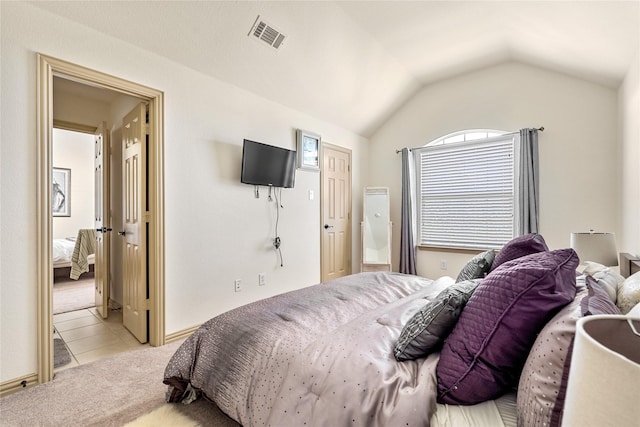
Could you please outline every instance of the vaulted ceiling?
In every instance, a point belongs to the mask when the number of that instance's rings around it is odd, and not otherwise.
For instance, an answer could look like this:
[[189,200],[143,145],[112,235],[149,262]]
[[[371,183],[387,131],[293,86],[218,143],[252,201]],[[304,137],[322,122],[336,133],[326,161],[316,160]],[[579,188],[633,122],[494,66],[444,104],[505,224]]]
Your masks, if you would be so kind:
[[[41,8],[274,101],[366,136],[370,135],[420,88],[439,80],[508,61],[516,61],[564,73],[613,88],[617,88],[640,50],[640,0],[626,1],[301,1],[295,2],[249,1],[80,1],[30,2]],[[249,34],[258,16],[287,37],[277,51]]]

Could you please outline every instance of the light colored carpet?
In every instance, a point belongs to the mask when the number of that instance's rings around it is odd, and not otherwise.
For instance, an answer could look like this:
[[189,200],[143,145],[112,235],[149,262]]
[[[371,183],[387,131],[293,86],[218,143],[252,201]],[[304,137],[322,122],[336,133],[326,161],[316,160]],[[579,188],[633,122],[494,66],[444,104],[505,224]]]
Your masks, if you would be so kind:
[[81,279],[77,281],[71,280],[54,283],[53,288],[53,313],[58,314],[87,308],[95,306],[95,280],[91,277],[85,279]]
[[139,418],[161,407],[170,406],[193,422],[204,426],[227,427],[238,427],[239,425],[224,414],[211,402],[201,399],[189,405],[165,404],[165,394],[167,387],[162,383],[164,370],[169,359],[182,341],[178,341],[161,347],[148,348],[120,354],[88,364],[64,370],[56,374],[53,381],[40,385],[0,398],[0,423],[3,427],[26,426],[56,427],[61,426],[122,426]]

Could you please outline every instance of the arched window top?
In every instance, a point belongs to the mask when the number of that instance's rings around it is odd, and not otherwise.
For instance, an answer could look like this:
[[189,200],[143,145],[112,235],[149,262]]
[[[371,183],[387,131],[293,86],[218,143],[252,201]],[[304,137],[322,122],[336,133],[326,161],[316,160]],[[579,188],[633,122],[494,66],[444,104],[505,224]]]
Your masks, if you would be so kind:
[[490,138],[502,135],[507,133],[506,131],[487,129],[471,129],[467,130],[457,131],[438,138],[424,145],[426,146],[433,146],[454,143]]
[[515,189],[514,180],[516,170],[514,160],[516,133],[485,129],[472,129],[455,132],[441,137],[422,147],[414,152],[416,183],[418,238],[419,245],[426,247],[476,249],[491,248],[498,249],[514,237],[515,228],[514,211]]

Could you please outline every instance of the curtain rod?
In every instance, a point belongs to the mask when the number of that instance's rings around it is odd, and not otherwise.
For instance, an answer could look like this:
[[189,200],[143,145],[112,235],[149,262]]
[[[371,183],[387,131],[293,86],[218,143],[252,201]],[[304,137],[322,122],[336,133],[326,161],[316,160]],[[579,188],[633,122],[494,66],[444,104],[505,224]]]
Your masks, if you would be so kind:
[[[521,132],[519,131],[513,131],[515,132],[510,132],[502,134],[500,134],[500,136],[505,135],[519,134]],[[545,130],[544,126],[537,128],[534,129],[542,132]],[[422,147],[417,147],[413,148],[409,148],[410,151],[419,148],[424,148]],[[400,153],[403,151],[401,150],[396,150],[396,154]]]

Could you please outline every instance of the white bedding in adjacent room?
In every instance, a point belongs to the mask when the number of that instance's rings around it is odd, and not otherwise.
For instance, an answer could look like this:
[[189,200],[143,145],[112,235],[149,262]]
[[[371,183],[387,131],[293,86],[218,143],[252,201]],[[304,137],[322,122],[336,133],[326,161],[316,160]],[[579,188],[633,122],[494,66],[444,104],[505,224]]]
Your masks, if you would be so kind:
[[[65,267],[71,267],[71,261],[76,239],[75,237],[66,237],[68,238],[57,239],[53,239],[52,256],[53,266],[54,268]],[[95,263],[95,255],[89,255],[87,259],[90,265]]]
[[53,244],[52,261],[53,259],[54,268],[59,267],[71,266],[71,256],[72,256],[75,243],[75,238],[64,238],[62,239],[54,239]]

